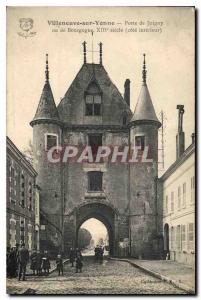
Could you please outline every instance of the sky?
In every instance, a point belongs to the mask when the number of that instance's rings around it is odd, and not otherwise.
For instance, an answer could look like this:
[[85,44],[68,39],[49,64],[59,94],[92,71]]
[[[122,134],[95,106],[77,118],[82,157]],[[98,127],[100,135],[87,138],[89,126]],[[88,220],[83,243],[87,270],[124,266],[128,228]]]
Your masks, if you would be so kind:
[[[7,134],[20,150],[26,149],[32,136],[32,129],[29,123],[33,118],[38,104],[44,83],[45,59],[45,54],[49,53],[50,81],[55,101],[58,105],[83,63],[82,42],[87,41],[87,49],[91,51],[91,44],[92,40],[91,33],[65,32],[52,32],[56,27],[48,25],[48,20],[69,21],[115,22],[115,25],[107,26],[65,26],[65,28],[86,28],[94,30],[94,49],[98,50],[98,42],[103,42],[103,64],[111,79],[123,95],[124,80],[128,77],[131,81],[131,108],[134,112],[141,86],[142,54],[146,52],[147,72],[147,82],[150,93],[157,115],[163,110],[166,116],[165,127],[165,169],[176,159],[177,104],[185,105],[184,124],[184,129],[186,136],[186,148],[191,142],[191,135],[194,130],[195,91],[194,67],[194,12],[192,8],[172,7],[168,8],[158,7],[153,8],[127,7],[95,7],[76,8],[70,7],[8,7],[7,12]],[[19,24],[20,18],[32,18],[34,22],[31,31],[36,33],[31,37],[24,38],[18,33],[24,33]],[[161,32],[125,32],[126,28],[132,30],[137,28],[161,29]],[[97,28],[123,28],[124,32],[97,32]],[[87,61],[91,63],[91,53],[87,53]],[[94,52],[94,62],[98,62],[98,54]],[[124,25],[130,23],[138,22],[138,25]],[[140,22],[146,25],[140,26]]]
[[96,245],[101,237],[102,238],[105,239],[107,234],[107,230],[104,224],[98,220],[94,218],[90,218],[82,224],[81,228],[85,228],[86,229],[91,233],[92,237],[92,238],[95,242]]

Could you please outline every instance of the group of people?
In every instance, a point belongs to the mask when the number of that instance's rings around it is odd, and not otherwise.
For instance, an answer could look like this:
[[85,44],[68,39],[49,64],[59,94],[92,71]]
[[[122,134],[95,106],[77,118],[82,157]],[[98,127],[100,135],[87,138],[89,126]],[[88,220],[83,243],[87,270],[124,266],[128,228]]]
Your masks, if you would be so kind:
[[71,267],[74,267],[74,263],[75,263],[76,271],[76,273],[80,272],[81,274],[83,265],[83,259],[81,251],[77,248],[76,249],[72,248],[70,249],[69,258],[71,265]]
[[103,261],[104,249],[105,248],[100,245],[97,245],[94,250],[95,254],[95,260],[101,262]]
[[[47,251],[43,251],[35,250],[34,249],[30,256],[27,248],[26,250],[25,244],[20,245],[16,244],[17,245],[11,248],[13,249],[7,248],[7,277],[11,278],[18,277],[18,280],[22,280],[26,280],[25,275],[26,277],[26,268],[30,259],[30,268],[33,272],[33,275],[39,276],[44,275],[48,276],[50,269],[50,261],[49,256]],[[70,248],[69,258],[72,268],[75,262],[76,273],[82,272],[83,263],[83,259],[81,251],[77,247],[76,249]],[[56,258],[56,264],[59,276],[63,274],[64,270],[63,265],[63,259],[61,254],[59,253]]]
[[27,250],[24,243],[22,243],[20,247],[19,244],[18,244],[10,249],[8,246],[7,251],[7,277],[11,278],[18,277],[18,280],[27,280],[25,279],[26,273],[26,268],[30,258],[30,262],[31,260],[30,269],[33,271],[33,275],[49,275],[50,265],[50,260],[47,251],[40,252],[39,250],[33,250],[32,254],[30,256],[28,249]]
[[7,258],[6,256],[7,262],[7,277],[17,277],[18,275],[18,280],[21,280],[21,276],[23,281],[24,280],[25,280],[26,271],[26,267],[29,260],[29,252],[26,248],[24,243],[22,243],[20,248],[19,244],[18,244],[10,249],[8,246],[7,251]]
[[40,276],[44,274],[45,276],[49,275],[50,265],[50,261],[48,253],[46,250],[42,252],[38,250],[34,250],[31,255],[30,257],[31,263],[30,268],[33,272],[33,275],[37,275]]
[[[33,275],[39,276],[44,275],[48,276],[50,269],[50,261],[49,256],[47,251],[42,252],[38,250],[33,250],[30,256],[28,250],[23,243],[20,247],[17,243],[16,246],[11,249],[7,247],[7,277],[18,277],[18,280],[25,280],[26,272],[26,268],[30,258],[31,265],[30,263],[30,268],[33,272]],[[77,248],[70,248],[69,259],[72,268],[75,266],[76,273],[82,272],[83,264],[83,259],[81,251]],[[94,250],[95,254],[95,260],[101,262],[103,261],[104,249],[101,245],[97,245]],[[59,253],[56,258],[56,263],[58,275],[63,275],[64,272],[62,255]]]

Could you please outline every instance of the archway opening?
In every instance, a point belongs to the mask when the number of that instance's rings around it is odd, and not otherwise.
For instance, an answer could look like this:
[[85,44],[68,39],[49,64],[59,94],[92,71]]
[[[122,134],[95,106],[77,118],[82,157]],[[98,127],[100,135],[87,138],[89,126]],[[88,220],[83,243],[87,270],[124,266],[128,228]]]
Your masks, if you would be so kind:
[[88,256],[94,256],[94,248],[98,245],[104,247],[104,256],[109,254],[110,234],[106,225],[101,221],[96,218],[92,217],[82,223],[80,227],[78,228],[77,237],[77,243],[78,247],[82,250],[83,255]]

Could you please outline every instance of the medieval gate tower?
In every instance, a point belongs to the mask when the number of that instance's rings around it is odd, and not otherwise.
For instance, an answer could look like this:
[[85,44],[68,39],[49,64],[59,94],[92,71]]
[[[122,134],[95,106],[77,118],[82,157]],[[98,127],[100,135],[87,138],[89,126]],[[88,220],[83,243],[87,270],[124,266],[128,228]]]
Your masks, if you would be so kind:
[[[146,81],[146,66],[144,57],[142,76],[142,86],[134,113],[130,109],[130,80],[126,78],[124,98],[120,93],[109,77],[102,63],[102,43],[99,44],[100,50],[100,63],[87,63],[86,54],[86,44],[84,41],[84,63],[58,106],[56,107],[49,80],[48,55],[46,59],[45,83],[34,119],[30,123],[33,129],[34,166],[38,174],[37,184],[40,188],[40,207],[42,229],[41,234],[41,247],[54,251],[61,249],[67,254],[69,248],[76,245],[78,231],[83,222],[93,217],[103,222],[108,231],[109,237],[110,251],[112,255],[120,256],[126,253],[121,249],[126,245],[127,253],[135,257],[149,258],[158,252],[158,238],[161,232],[161,215],[159,211],[160,206],[158,194],[158,129],[161,125],[157,118],[148,89]],[[61,145],[91,145],[92,149],[98,146],[107,146],[116,145],[120,147],[131,144],[139,148],[141,152],[148,146],[148,156],[153,162],[119,163],[111,163],[107,158],[98,163],[94,162],[76,163],[66,162],[51,163],[47,158],[47,152],[52,146]]]

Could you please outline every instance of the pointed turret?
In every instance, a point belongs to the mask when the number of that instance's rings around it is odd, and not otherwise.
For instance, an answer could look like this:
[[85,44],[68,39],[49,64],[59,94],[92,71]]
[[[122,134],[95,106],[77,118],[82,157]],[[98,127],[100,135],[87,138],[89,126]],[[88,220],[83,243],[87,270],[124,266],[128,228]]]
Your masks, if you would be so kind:
[[46,54],[46,61],[45,80],[45,84],[43,88],[38,107],[35,115],[33,120],[30,122],[31,126],[33,126],[37,121],[48,120],[52,120],[53,122],[58,121],[59,121],[59,116],[55,103],[51,88],[49,81],[49,75],[48,58],[48,54]]
[[149,92],[146,81],[147,74],[145,58],[145,54],[143,54],[144,57],[142,75],[142,80],[143,80],[141,89],[140,93],[134,113],[133,118],[131,119],[131,123],[132,122],[152,121],[158,123],[158,127],[162,126],[161,125],[156,115],[155,111]]

